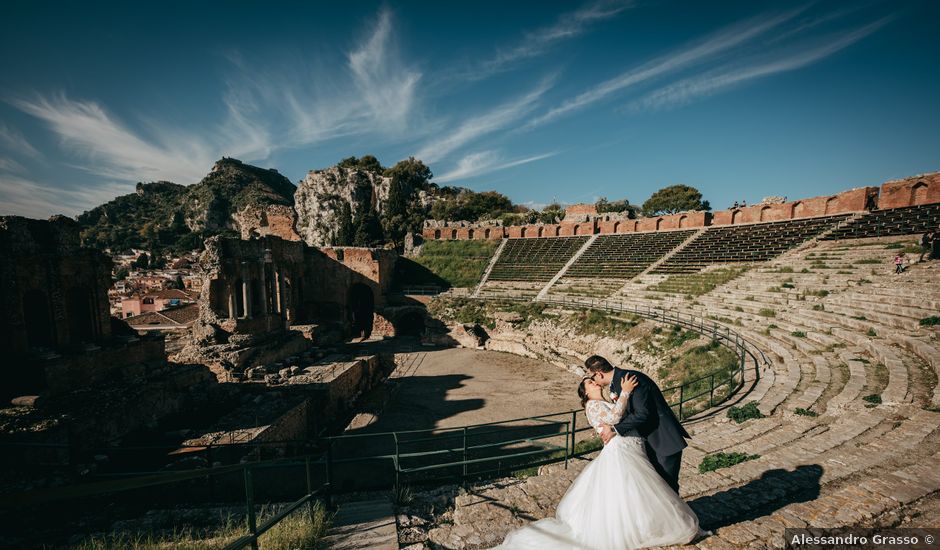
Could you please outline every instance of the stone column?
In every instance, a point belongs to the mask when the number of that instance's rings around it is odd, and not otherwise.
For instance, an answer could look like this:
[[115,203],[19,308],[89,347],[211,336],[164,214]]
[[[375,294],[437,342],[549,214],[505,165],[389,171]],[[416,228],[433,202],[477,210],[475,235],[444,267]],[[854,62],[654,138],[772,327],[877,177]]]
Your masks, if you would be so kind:
[[251,299],[250,287],[251,280],[243,277],[242,280],[242,290],[241,288],[243,299],[244,318],[249,319],[252,317]]

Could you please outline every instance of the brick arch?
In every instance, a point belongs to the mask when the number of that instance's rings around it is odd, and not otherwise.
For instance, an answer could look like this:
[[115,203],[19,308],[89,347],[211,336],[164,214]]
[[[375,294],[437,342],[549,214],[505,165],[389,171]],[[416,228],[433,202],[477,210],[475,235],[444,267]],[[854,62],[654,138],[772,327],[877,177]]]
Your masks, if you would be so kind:
[[434,232],[434,239],[440,239],[441,237],[441,231],[440,229],[436,229]]
[[928,198],[929,184],[923,181],[919,181],[911,187],[911,198],[910,205],[926,204]]
[[485,239],[489,239],[491,235],[491,230],[490,228],[486,228],[485,230],[484,228],[484,237]]
[[543,237],[544,235],[544,228],[540,226],[537,230],[537,236],[539,237]]
[[525,238],[527,235],[527,228],[526,226],[522,226],[520,229],[520,237],[521,237]]
[[613,233],[619,233],[621,228],[621,223],[620,221],[616,221],[613,225]]
[[833,213],[834,208],[836,205],[837,197],[833,196],[828,198],[827,198],[825,203],[824,214],[828,214]]
[[766,215],[769,210],[771,210],[771,208],[772,207],[764,205],[760,210],[759,217],[759,221],[765,221],[767,220]]
[[656,231],[659,231],[663,222],[664,221],[662,217],[658,217],[656,221],[655,228]]
[[452,229],[451,232],[451,237],[449,238],[456,240],[458,237],[458,233],[456,229]]
[[797,218],[804,217],[806,208],[802,201],[797,201],[792,204],[791,218]]
[[476,232],[472,228],[468,230],[468,240],[472,240],[474,237],[474,233]]
[[732,214],[731,223],[731,224],[735,224],[742,223],[743,216],[743,212],[740,210],[734,210]]
[[573,227],[573,235],[578,235],[579,233],[579,228],[580,230],[579,224],[575,224]]
[[678,228],[683,228],[687,227],[688,221],[688,216],[686,215],[681,215],[678,221]]

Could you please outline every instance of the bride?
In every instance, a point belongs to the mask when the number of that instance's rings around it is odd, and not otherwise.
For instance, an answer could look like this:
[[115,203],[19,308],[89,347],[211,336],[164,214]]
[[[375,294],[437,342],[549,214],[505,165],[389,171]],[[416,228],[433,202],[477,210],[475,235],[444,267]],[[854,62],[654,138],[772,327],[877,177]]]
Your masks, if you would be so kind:
[[[616,435],[574,481],[558,505],[555,516],[524,526],[509,534],[498,550],[621,550],[689,543],[699,532],[698,519],[689,507],[658,474],[647,457],[643,437]],[[631,392],[638,383],[632,377],[624,381],[622,392],[614,405],[603,399],[602,387],[589,378],[582,379],[578,390],[588,421],[599,433],[601,426],[617,424],[623,414]]]

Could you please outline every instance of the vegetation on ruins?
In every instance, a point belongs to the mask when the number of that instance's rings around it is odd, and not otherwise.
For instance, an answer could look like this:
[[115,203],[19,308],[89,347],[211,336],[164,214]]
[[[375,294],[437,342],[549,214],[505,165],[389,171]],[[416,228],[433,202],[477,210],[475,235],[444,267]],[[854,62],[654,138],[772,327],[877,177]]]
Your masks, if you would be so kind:
[[645,215],[651,216],[672,214],[685,211],[706,210],[712,210],[708,201],[703,201],[701,192],[690,186],[680,184],[666,187],[657,191],[643,204],[642,208]]
[[748,267],[728,267],[695,273],[672,275],[657,284],[650,286],[648,290],[695,296],[700,296],[736,278],[747,271]]
[[624,199],[615,201],[610,201],[605,197],[601,197],[595,204],[596,211],[600,214],[603,213],[619,213],[624,212],[628,213],[630,218],[636,218],[640,208],[639,206],[631,204],[628,199]]
[[920,319],[919,324],[921,326],[935,326],[940,325],[940,316],[931,316]]
[[714,454],[706,455],[702,460],[699,466],[699,473],[705,473],[719,469],[730,467],[743,462],[760,458],[758,454],[749,454],[738,452],[720,452]]
[[82,228],[82,238],[86,246],[110,249],[115,252],[128,251],[133,248],[150,250],[158,255],[164,251],[177,254],[201,248],[204,240],[210,236],[230,233],[232,215],[248,206],[293,205],[294,184],[276,171],[244,164],[234,159],[222,158],[208,175],[197,184],[186,186],[168,182],[138,183],[135,193],[121,196],[79,215],[77,219]]
[[758,408],[757,403],[758,402],[752,401],[740,407],[730,407],[727,413],[728,418],[738,423],[742,423],[747,420],[752,419],[763,418],[764,416]]
[[431,240],[422,245],[419,254],[413,257],[400,257],[396,264],[397,274],[400,280],[407,281],[409,285],[432,285],[444,288],[455,287],[473,287],[478,283],[499,242],[484,240]]
[[793,412],[797,415],[811,417],[817,417],[818,413],[801,407],[797,407]]
[[641,322],[640,318],[630,314],[621,314],[613,316],[602,311],[591,309],[574,312],[572,319],[572,323],[578,333],[587,334],[593,334],[601,336],[615,336],[624,334]]

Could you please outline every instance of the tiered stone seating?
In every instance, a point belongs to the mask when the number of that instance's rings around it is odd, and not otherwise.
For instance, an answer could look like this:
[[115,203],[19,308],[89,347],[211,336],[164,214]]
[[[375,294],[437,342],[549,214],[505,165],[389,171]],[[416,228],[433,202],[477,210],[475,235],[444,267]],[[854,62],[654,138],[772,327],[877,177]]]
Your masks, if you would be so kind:
[[[890,256],[910,238],[889,240],[820,242],[810,249],[789,253],[772,264],[759,266],[701,296],[643,291],[644,280],[633,283],[627,299],[639,304],[697,313],[733,325],[772,359],[750,391],[739,398],[741,403],[755,400],[766,417],[736,424],[721,414],[707,415],[688,423],[693,438],[683,457],[681,492],[714,535],[696,544],[700,549],[780,546],[785,527],[841,527],[877,520],[878,515],[940,491],[940,345],[936,328],[919,326],[919,319],[940,314],[940,282],[934,265],[915,265],[898,277],[891,273]],[[552,513],[553,506],[583,465],[577,462],[570,471],[553,465],[521,486],[490,487],[473,495],[463,508],[458,498],[454,529],[465,529],[465,523],[496,511],[500,502],[511,502],[529,518],[501,518],[516,525]],[[758,454],[759,458],[704,474],[696,470],[703,456],[720,451]],[[798,408],[810,411],[818,416],[795,414]],[[544,496],[548,490],[558,492],[554,501]]]
[[710,264],[723,263],[767,261],[790,249],[795,247],[831,228],[837,223],[846,219],[845,215],[743,225],[711,227],[652,271],[656,273],[686,273],[695,272]]
[[858,219],[851,221],[824,237],[824,240],[853,239],[858,238],[916,234],[938,229],[940,225],[940,203],[914,206],[875,211]]
[[574,237],[530,238],[509,239],[488,278],[492,281],[533,281],[548,282],[588,240],[588,236],[576,236]]
[[689,237],[695,230],[671,231],[607,235],[601,235],[592,244],[572,265],[565,273],[565,278],[632,279]]

